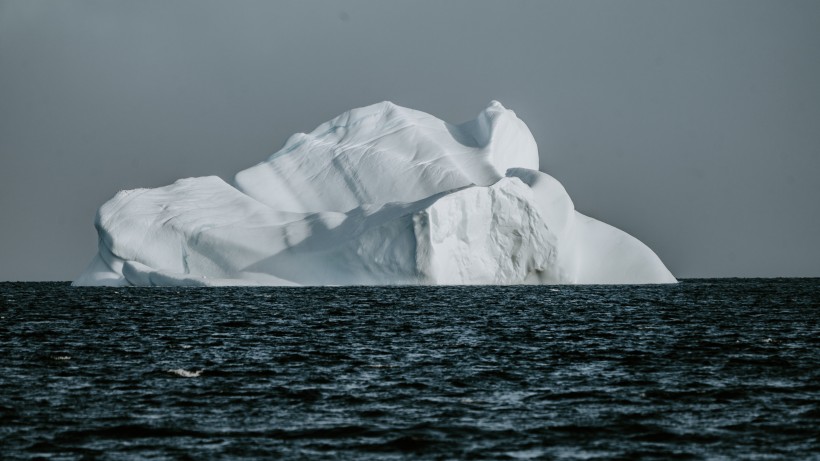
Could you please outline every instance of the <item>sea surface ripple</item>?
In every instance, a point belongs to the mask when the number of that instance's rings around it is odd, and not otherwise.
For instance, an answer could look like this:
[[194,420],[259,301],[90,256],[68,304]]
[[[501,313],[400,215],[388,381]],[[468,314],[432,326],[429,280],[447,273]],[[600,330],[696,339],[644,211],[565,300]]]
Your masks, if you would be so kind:
[[74,288],[62,283],[0,283],[0,450],[3,459],[216,459],[239,458],[353,459],[820,459],[820,279],[700,279],[669,286],[353,287],[320,288]]

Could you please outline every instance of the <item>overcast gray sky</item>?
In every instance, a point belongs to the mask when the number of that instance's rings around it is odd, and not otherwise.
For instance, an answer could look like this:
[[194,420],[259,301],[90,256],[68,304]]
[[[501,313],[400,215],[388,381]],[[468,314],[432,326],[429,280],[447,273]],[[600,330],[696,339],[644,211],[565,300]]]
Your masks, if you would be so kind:
[[811,0],[635,1],[479,1],[475,0],[383,1],[70,1],[0,0],[0,280],[70,280],[79,274],[94,255],[97,241],[92,219],[97,208],[120,189],[162,186],[182,177],[216,174],[226,179],[277,150],[292,132],[306,131],[348,109],[388,99],[456,123],[469,119],[496,98],[526,121],[538,142],[542,170],[562,181],[580,211],[628,231],[652,247],[677,277],[746,276],[820,276],[820,2]]

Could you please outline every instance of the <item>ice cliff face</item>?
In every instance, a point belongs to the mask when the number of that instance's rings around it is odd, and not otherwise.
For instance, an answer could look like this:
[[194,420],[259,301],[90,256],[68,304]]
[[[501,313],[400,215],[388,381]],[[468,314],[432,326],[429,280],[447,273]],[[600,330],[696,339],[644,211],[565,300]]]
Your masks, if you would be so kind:
[[385,102],[347,112],[305,134],[296,134],[268,160],[236,174],[233,186],[216,177],[187,178],[165,187],[120,192],[100,208],[95,223],[99,236],[99,252],[74,285],[255,285],[610,283],[672,283],[676,280],[649,248],[624,232],[576,212],[570,198],[557,180],[539,170],[536,143],[525,124],[497,101],[490,104],[475,120],[453,126],[428,114]]

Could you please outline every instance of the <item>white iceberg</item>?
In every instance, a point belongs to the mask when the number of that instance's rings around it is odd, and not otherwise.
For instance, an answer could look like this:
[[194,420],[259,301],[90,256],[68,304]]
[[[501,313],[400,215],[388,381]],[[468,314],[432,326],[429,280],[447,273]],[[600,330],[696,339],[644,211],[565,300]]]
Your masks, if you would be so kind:
[[539,170],[537,146],[526,124],[497,102],[493,102],[473,120],[460,125],[451,125],[426,113],[384,102],[344,113],[307,134],[297,134],[266,161],[238,173],[232,185],[217,177],[186,178],[161,188],[122,191],[100,208],[95,223],[99,237],[99,252],[74,285],[322,285],[581,283],[592,284],[672,283],[676,280],[653,251],[635,238],[615,228],[578,213],[560,182]]

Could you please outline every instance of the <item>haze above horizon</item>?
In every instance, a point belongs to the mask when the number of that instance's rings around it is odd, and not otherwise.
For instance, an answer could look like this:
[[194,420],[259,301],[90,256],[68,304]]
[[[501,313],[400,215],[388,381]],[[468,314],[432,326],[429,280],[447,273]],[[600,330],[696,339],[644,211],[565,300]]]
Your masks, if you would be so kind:
[[95,252],[94,212],[119,190],[166,185],[181,177],[215,175],[230,180],[234,173],[264,160],[293,133],[306,132],[346,110],[388,99],[456,123],[473,118],[490,100],[499,100],[526,122],[538,143],[541,169],[562,182],[580,211],[631,233],[655,251],[677,277],[820,276],[820,246],[815,242],[820,223],[820,85],[820,1],[579,2],[430,0],[410,2],[343,1],[224,2],[187,0],[168,2],[0,0],[0,280],[70,280],[80,274]]

